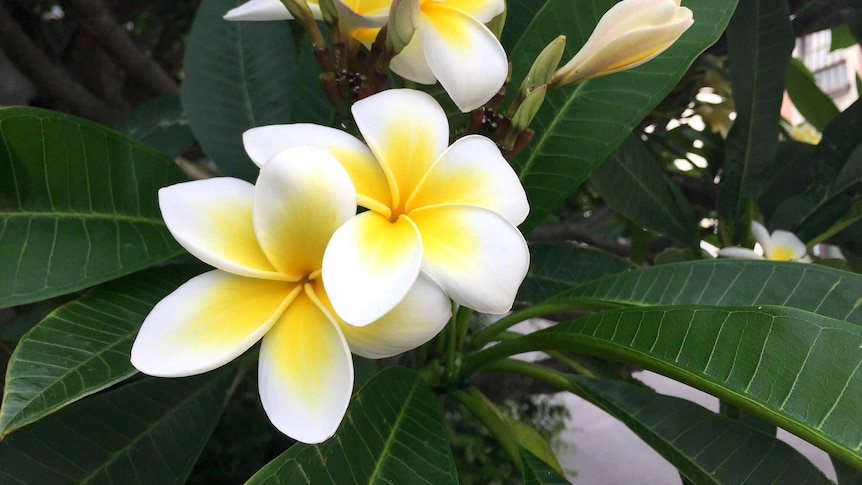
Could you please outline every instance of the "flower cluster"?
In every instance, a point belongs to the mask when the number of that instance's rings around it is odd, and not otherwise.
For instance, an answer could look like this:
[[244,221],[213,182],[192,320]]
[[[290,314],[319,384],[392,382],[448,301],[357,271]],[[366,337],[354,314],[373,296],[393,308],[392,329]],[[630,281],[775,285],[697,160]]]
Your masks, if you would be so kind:
[[[250,129],[242,137],[248,155],[261,169],[255,185],[229,177],[195,181],[163,188],[158,195],[166,226],[184,248],[216,269],[191,279],[157,304],[144,322],[132,349],[131,362],[141,371],[154,376],[178,377],[206,372],[233,360],[260,341],[259,382],[262,404],[273,423],[286,434],[302,442],[319,443],[333,434],[344,416],[353,387],[352,353],[369,358],[389,357],[417,347],[433,338],[452,317],[452,303],[485,313],[507,313],[528,270],[529,250],[517,226],[525,220],[530,207],[519,179],[494,141],[473,133],[449,143],[451,129],[445,112],[431,96],[419,91],[392,89],[374,94],[374,89],[352,98],[330,99],[347,107],[362,139],[337,129],[309,124],[274,125]],[[326,20],[335,35],[354,42],[347,50],[386,43],[383,67],[423,85],[439,82],[462,111],[483,107],[502,87],[508,75],[507,56],[495,34],[485,25],[505,10],[504,0],[308,0],[251,0],[227,13],[229,20],[301,19],[317,48],[321,37],[314,20]],[[623,0],[600,22],[593,37],[573,60],[557,71],[565,40],[560,38],[548,48],[531,71],[528,92],[518,97],[504,147],[524,131],[544,98],[545,90],[640,64],[664,50],[691,24],[691,13],[674,0]]]

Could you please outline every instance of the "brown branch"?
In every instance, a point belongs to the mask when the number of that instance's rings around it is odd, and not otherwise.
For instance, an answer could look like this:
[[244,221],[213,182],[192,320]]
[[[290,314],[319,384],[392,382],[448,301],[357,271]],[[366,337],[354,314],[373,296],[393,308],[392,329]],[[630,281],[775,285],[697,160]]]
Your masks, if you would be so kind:
[[70,10],[80,18],[83,27],[92,35],[99,40],[102,46],[115,57],[116,61],[128,71],[131,75],[157,94],[173,94],[180,92],[177,83],[167,75],[159,65],[141,51],[133,42],[124,28],[110,13],[105,6],[102,0],[72,0],[70,4]]
[[578,221],[544,225],[535,228],[526,238],[530,241],[575,241],[585,243],[626,258],[629,254],[629,245],[612,241],[596,236],[596,228],[605,222],[616,213],[606,205],[595,211],[592,216]]
[[98,98],[69,76],[65,70],[51,61],[28,37],[4,5],[0,2],[0,46],[12,62],[46,94],[64,102],[74,114],[98,121],[109,121],[119,118],[121,112]]

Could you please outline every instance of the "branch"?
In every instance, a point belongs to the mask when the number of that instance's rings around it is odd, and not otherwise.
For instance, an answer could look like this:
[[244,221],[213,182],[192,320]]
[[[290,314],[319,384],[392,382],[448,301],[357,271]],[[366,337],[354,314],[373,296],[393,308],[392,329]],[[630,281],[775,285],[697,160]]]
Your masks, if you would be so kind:
[[526,237],[530,241],[557,241],[570,240],[585,243],[626,258],[629,254],[629,245],[608,240],[595,236],[596,228],[614,215],[614,211],[607,206],[603,206],[595,211],[592,216],[578,221],[539,226]]
[[0,47],[23,74],[30,78],[44,93],[65,103],[74,114],[97,121],[109,121],[121,117],[121,112],[98,98],[69,76],[65,70],[52,62],[41,50],[34,45],[4,5],[0,2]]
[[108,11],[102,0],[72,0],[70,4],[71,10],[81,19],[82,25],[92,36],[99,40],[103,48],[112,54],[118,63],[122,66],[134,77],[157,94],[174,94],[180,92],[177,83],[167,75],[159,65],[141,51],[132,41],[126,31]]

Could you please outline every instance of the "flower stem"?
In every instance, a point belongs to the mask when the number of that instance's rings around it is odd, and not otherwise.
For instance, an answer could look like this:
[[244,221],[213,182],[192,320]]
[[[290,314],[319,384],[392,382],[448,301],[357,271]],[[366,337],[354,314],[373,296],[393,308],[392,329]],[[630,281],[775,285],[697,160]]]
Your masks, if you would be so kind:
[[500,444],[518,468],[522,470],[522,464],[520,458],[518,442],[510,427],[506,422],[502,413],[492,402],[477,389],[472,387],[465,390],[451,389],[447,392],[451,397],[466,407],[491,433]]
[[503,317],[479,332],[473,337],[472,344],[472,349],[479,349],[495,339],[498,334],[506,330],[516,324],[529,319],[543,316],[552,313],[572,310],[574,305],[572,302],[563,301],[561,302],[551,302],[541,303],[518,310]]

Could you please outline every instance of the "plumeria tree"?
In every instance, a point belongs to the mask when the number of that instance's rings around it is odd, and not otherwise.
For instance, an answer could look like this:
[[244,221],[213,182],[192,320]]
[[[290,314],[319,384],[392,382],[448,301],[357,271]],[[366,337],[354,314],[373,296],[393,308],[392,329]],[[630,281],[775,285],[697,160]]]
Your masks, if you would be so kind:
[[[62,71],[49,71],[5,6],[0,6],[0,45],[39,82],[82,117],[26,106],[0,108],[0,282],[0,336],[9,351],[0,420],[0,480],[4,483],[169,483],[247,480],[251,483],[459,483],[471,475],[457,468],[448,411],[457,410],[480,423],[524,483],[567,483],[554,450],[539,431],[503,411],[509,383],[518,382],[523,393],[575,393],[623,423],[678,469],[683,483],[831,483],[826,474],[775,436],[778,426],[830,453],[839,484],[856,483],[862,475],[862,276],[858,275],[862,220],[862,108],[859,101],[839,111],[802,64],[792,59],[794,19],[805,19],[805,9],[788,0],[546,0],[208,0],[175,4],[192,23],[179,71],[165,70],[156,63],[157,43],[146,57],[100,2],[77,0],[67,9],[132,78],[162,95],[127,113],[123,102],[108,106]],[[646,368],[720,398],[720,412],[650,390],[631,374]],[[229,476],[212,457],[230,427],[226,456],[241,457],[243,476]],[[785,92],[806,120],[804,129],[779,115]],[[834,31],[834,44],[858,44],[858,23]],[[542,330],[523,332],[512,328],[530,319],[542,322]],[[54,19],[66,11],[41,5]]]

